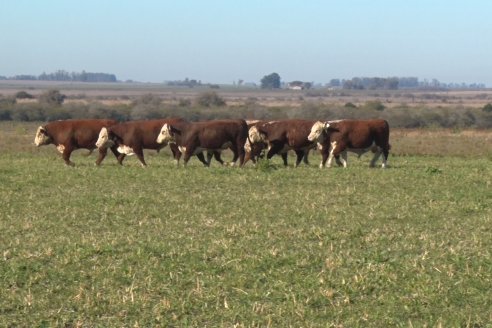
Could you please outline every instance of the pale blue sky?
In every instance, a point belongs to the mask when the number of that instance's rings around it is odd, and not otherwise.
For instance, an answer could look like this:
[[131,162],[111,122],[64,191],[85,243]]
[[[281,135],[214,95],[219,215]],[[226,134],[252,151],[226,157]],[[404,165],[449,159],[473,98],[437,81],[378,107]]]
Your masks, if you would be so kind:
[[0,75],[35,74],[59,70],[115,73],[120,80],[130,79],[152,82],[189,78],[215,83],[231,83],[240,79],[257,82],[266,74],[277,72],[284,81],[300,80],[324,83],[333,78],[407,76],[431,79],[436,78],[442,82],[478,82],[492,86],[492,0],[410,0],[340,0],[336,1],[284,0],[207,0],[154,1],[150,0],[0,0]]

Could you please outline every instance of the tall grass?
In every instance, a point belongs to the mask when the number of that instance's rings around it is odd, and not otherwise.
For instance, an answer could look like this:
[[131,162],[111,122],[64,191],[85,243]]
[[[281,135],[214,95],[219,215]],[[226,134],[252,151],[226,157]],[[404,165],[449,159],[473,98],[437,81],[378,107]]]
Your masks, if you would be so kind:
[[[485,155],[460,157],[407,155],[390,157],[391,169],[369,169],[369,157],[349,157],[349,168],[318,169],[317,165],[283,168],[279,158],[270,164],[279,169],[203,167],[194,159],[188,168],[176,168],[166,152],[148,157],[149,167],[142,170],[135,158],[128,158],[125,167],[119,167],[109,155],[101,167],[94,167],[94,158],[74,154],[75,168],[65,167],[53,148],[32,149],[26,146],[12,147],[3,143],[0,159],[0,292],[0,326],[112,326],[279,327],[294,326],[317,327],[321,326],[368,327],[397,326],[483,327],[492,320],[490,288],[492,273],[492,209],[489,204],[492,194],[491,158]],[[30,140],[21,126],[15,126],[9,133]],[[314,154],[310,159],[314,165],[320,159]]]

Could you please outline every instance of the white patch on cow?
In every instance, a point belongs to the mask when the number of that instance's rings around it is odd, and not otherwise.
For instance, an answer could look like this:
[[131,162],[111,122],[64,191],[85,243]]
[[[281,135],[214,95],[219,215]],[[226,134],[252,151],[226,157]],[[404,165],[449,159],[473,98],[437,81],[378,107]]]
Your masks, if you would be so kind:
[[46,136],[46,131],[44,127],[40,126],[39,126],[36,133],[34,141],[34,143],[37,147],[51,143],[51,139],[47,134]]
[[264,140],[265,136],[261,134],[256,126],[254,126],[249,129],[248,134],[249,138],[252,143],[264,142]]
[[338,123],[346,120],[342,119],[338,119],[340,120],[334,120],[324,122],[329,124],[332,123]]
[[322,144],[318,142],[316,145],[317,149],[321,151],[323,150],[323,144]]
[[117,151],[122,154],[124,154],[130,156],[135,154],[133,149],[130,147],[122,144],[118,146]]
[[109,135],[108,131],[106,127],[103,127],[100,132],[98,136],[98,139],[95,144],[97,148],[110,148],[110,147],[114,146],[114,142],[111,140],[109,140]]
[[244,146],[244,150],[249,153],[249,151],[250,153],[252,149],[251,146],[249,139],[247,139]]
[[56,147],[59,152],[63,154],[65,147],[63,144],[60,144],[56,146]]
[[156,141],[160,144],[165,143],[175,143],[175,139],[171,131],[171,126],[167,123],[165,123],[161,129]]
[[181,153],[185,153],[186,151],[186,147],[182,146],[178,146],[178,148]]
[[335,141],[334,141],[329,144],[331,144],[331,148],[329,153],[329,157],[327,163],[327,167],[331,167],[332,161],[334,157],[334,155],[333,154],[337,146],[337,142]]

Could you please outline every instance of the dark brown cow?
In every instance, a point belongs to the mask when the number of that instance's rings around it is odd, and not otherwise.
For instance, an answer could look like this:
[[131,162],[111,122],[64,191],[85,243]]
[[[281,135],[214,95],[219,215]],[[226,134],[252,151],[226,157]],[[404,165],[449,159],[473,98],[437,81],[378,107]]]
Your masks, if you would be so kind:
[[[322,157],[320,168],[324,167],[328,158],[328,167],[330,167],[333,157],[335,157],[339,165],[347,166],[347,151],[357,153],[359,157],[366,152],[370,150],[375,154],[369,165],[373,167],[382,153],[383,155],[382,169],[386,167],[390,148],[389,139],[389,125],[386,120],[378,119],[373,120],[340,120],[323,122],[319,121],[314,124],[308,138],[309,140],[318,142]],[[338,159],[341,154],[342,160],[340,163]]]
[[185,166],[192,155],[198,154],[203,151],[212,152],[219,152],[225,149],[231,149],[234,155],[232,162],[233,165],[238,159],[241,167],[244,162],[244,145],[246,141],[248,130],[245,120],[216,120],[214,121],[208,121],[191,123],[187,123],[180,126],[173,124],[164,124],[157,139],[157,143],[175,143],[183,154],[183,161]]
[[[245,145],[245,156],[244,165],[250,160],[255,164],[259,158],[263,157],[262,153],[264,149],[267,149],[268,147],[267,143],[263,142],[257,142],[252,144],[248,139]],[[248,131],[254,126],[266,123],[270,121],[254,120],[246,120],[248,127]],[[288,165],[288,149],[284,149],[278,153],[282,158],[285,167]],[[305,153],[303,157],[303,162],[307,165],[309,165],[308,157],[309,149]]]
[[[150,149],[158,151],[166,146],[168,143],[157,143],[156,139],[163,125],[167,123],[179,126],[187,123],[184,119],[178,118],[170,118],[166,119],[146,120],[129,121],[117,124],[110,127],[101,129],[96,145],[100,149],[102,149],[115,146],[121,154],[117,160],[121,165],[126,155],[131,155],[135,154],[143,166],[147,165],[144,158],[143,149]],[[171,150],[175,159],[178,160],[181,155],[176,145],[170,145]],[[205,163],[203,155],[201,155],[201,160]]]
[[[108,127],[117,123],[115,120],[101,119],[89,119],[87,120],[62,120],[50,122],[43,126],[38,127],[34,142],[36,146],[54,144],[60,153],[61,153],[66,165],[75,165],[70,160],[70,156],[73,151],[80,148],[92,150],[96,148],[96,143],[100,130],[105,127]],[[96,161],[96,165],[100,164],[107,154],[107,149],[100,149],[98,157]],[[119,154],[115,148],[110,148],[117,158]]]
[[287,157],[286,155],[288,150],[294,150],[297,156],[296,168],[304,157],[307,165],[307,154],[309,150],[315,147],[315,143],[308,140],[307,138],[315,121],[295,119],[288,120],[284,120],[264,122],[255,125],[249,129],[248,140],[252,147],[260,143],[266,144],[268,148],[267,159],[271,159],[276,154],[281,154],[284,160],[284,165],[287,165]]

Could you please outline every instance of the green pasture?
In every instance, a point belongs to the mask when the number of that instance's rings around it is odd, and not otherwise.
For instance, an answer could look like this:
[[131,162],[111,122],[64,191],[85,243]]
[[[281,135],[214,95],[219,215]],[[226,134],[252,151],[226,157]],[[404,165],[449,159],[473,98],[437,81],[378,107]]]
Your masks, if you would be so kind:
[[141,169],[136,158],[128,158],[121,168],[110,154],[100,167],[94,167],[95,156],[83,157],[84,150],[73,155],[76,168],[65,167],[53,145],[34,150],[31,128],[14,127],[3,140],[24,140],[14,135],[26,135],[24,144],[19,148],[1,142],[0,169],[0,326],[7,327],[432,327],[489,327],[492,319],[492,163],[490,153],[472,157],[406,155],[391,156],[388,169],[369,169],[369,155],[358,158],[349,155],[349,168],[318,169],[319,157],[313,154],[310,166],[282,168],[279,159],[255,169],[250,163],[243,169],[217,166],[203,168],[195,158],[186,169],[175,167],[167,152],[147,153],[149,167]]

